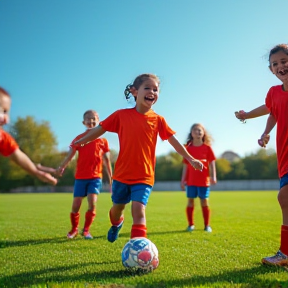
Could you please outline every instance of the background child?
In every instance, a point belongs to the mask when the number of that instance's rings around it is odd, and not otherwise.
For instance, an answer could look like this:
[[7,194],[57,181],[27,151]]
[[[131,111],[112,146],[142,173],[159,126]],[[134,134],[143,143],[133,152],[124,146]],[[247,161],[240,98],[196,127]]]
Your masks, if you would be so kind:
[[[280,44],[271,49],[269,56],[269,65],[270,71],[284,84],[271,87],[268,92],[265,100],[265,104],[247,113],[234,113],[239,120],[241,116],[240,114],[247,119],[264,115],[270,113],[271,117],[268,118],[265,130],[263,134],[268,135],[277,122],[277,130],[276,143],[277,151],[278,171],[280,179],[280,190],[278,194],[278,199],[282,213],[282,221],[280,247],[279,251],[273,256],[267,257],[262,259],[262,263],[283,266],[288,266],[288,184],[288,123],[287,119],[288,111],[288,44]],[[269,142],[269,136],[265,141]]]
[[[78,235],[78,228],[80,216],[79,212],[83,198],[87,196],[88,204],[88,209],[85,215],[85,220],[84,227],[81,233],[85,239],[92,239],[93,237],[89,231],[90,227],[93,222],[96,215],[96,209],[97,195],[99,195],[102,184],[102,167],[103,161],[106,168],[109,179],[109,183],[111,184],[112,171],[109,154],[109,147],[108,142],[105,138],[101,138],[88,142],[84,145],[76,146],[78,147],[73,146],[74,142],[81,138],[89,132],[91,128],[95,127],[99,122],[99,118],[97,112],[93,110],[87,110],[83,116],[83,123],[87,129],[85,132],[79,135],[71,142],[69,151],[66,157],[57,169],[53,171],[61,177],[65,169],[78,150],[78,156],[75,177],[74,192],[74,196],[70,218],[72,226],[71,230],[67,233],[67,238],[72,239]],[[51,168],[38,165],[39,169],[46,171],[52,171]]]
[[194,199],[198,197],[200,198],[201,207],[204,220],[204,230],[208,232],[212,232],[212,229],[210,225],[210,211],[208,202],[210,191],[210,184],[216,184],[217,180],[216,175],[215,156],[211,146],[212,137],[207,132],[202,124],[197,123],[193,124],[188,135],[187,142],[185,146],[188,152],[203,163],[203,172],[196,170],[188,163],[186,159],[183,160],[184,164],[183,167],[181,183],[181,187],[184,191],[186,185],[186,193],[188,200],[186,210],[186,214],[188,222],[188,226],[187,231],[192,231],[195,229],[194,222],[194,208],[195,206]]
[[9,122],[9,114],[11,103],[11,98],[8,92],[4,88],[0,87],[0,154],[4,156],[4,157],[8,157],[22,168],[32,175],[44,182],[46,182],[52,185],[57,185],[57,180],[48,173],[38,170],[34,163],[30,159],[27,155],[20,150],[18,145],[12,136],[1,128]]
[[132,84],[126,86],[124,93],[127,99],[130,99],[130,92],[135,99],[136,105],[134,108],[118,110],[102,121],[98,127],[91,129],[88,134],[74,143],[76,145],[82,144],[97,138],[107,131],[117,133],[119,138],[120,149],[113,176],[112,193],[112,197],[113,205],[110,211],[110,220],[112,225],[107,235],[108,241],[113,242],[118,238],[118,234],[123,224],[124,217],[123,213],[126,204],[132,201],[132,212],[133,224],[131,230],[131,238],[138,237],[147,237],[146,219],[145,210],[154,182],[155,156],[156,145],[158,134],[162,140],[167,140],[179,154],[183,156],[195,169],[201,170],[203,165],[200,161],[194,159],[178,141],[174,136],[175,132],[170,128],[163,117],[157,114],[151,109],[158,99],[160,82],[157,76],[150,74],[142,74],[137,77]]

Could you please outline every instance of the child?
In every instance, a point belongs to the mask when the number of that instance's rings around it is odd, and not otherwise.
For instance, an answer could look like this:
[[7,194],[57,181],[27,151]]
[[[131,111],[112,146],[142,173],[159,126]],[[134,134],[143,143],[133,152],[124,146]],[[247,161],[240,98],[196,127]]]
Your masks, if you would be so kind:
[[200,198],[201,207],[204,220],[204,231],[208,232],[212,232],[212,229],[210,225],[210,212],[208,200],[210,192],[210,184],[216,184],[217,180],[216,176],[215,157],[214,153],[210,145],[212,140],[210,135],[208,134],[203,125],[197,123],[192,125],[185,147],[189,153],[198,159],[203,163],[203,171],[201,172],[194,169],[189,164],[186,159],[183,160],[184,164],[183,167],[181,183],[181,187],[184,191],[186,185],[186,193],[188,200],[186,210],[186,214],[188,222],[188,226],[187,231],[191,232],[195,229],[193,216],[194,212],[194,199],[198,197]]
[[0,87],[0,154],[4,156],[4,157],[8,157],[22,168],[32,175],[36,177],[40,180],[48,183],[52,185],[57,185],[57,180],[48,173],[45,173],[37,169],[37,168],[27,155],[20,150],[18,145],[11,135],[2,129],[2,127],[9,122],[9,114],[11,103],[11,98],[8,92],[4,88]]
[[[86,144],[75,147],[73,143],[85,135],[94,127],[99,123],[99,118],[97,112],[93,110],[89,110],[84,113],[82,123],[86,126],[87,130],[83,133],[79,135],[71,142],[69,151],[66,157],[60,165],[54,172],[61,177],[65,169],[78,150],[77,168],[76,166],[74,189],[74,197],[70,217],[72,228],[67,234],[67,238],[72,239],[78,235],[78,228],[80,215],[79,211],[84,197],[87,196],[88,204],[88,209],[85,215],[85,223],[81,234],[83,235],[85,239],[93,239],[93,237],[89,231],[90,227],[93,222],[96,215],[96,209],[97,195],[99,195],[102,184],[102,165],[103,161],[108,173],[109,179],[109,183],[111,184],[112,171],[108,151],[109,153],[109,148],[108,141],[104,138],[97,139],[86,143]],[[39,165],[39,169],[46,171],[53,171],[53,169]]]
[[[282,222],[281,231],[280,250],[273,256],[267,257],[262,259],[262,263],[266,264],[282,266],[288,266],[288,132],[288,123],[287,119],[288,111],[288,44],[280,44],[271,49],[269,56],[269,67],[271,71],[283,84],[271,87],[267,94],[265,101],[265,104],[247,113],[239,113],[247,119],[264,115],[270,113],[265,129],[263,138],[268,135],[277,122],[277,132],[276,141],[277,151],[278,171],[280,179],[280,190],[278,195],[278,199],[282,213]],[[236,113],[237,119],[242,116]],[[267,142],[269,141],[269,137],[263,140]]]
[[115,165],[112,188],[112,197],[113,205],[109,212],[110,220],[112,225],[107,235],[108,241],[113,242],[117,239],[124,220],[123,212],[126,204],[132,201],[132,205],[131,209],[132,213],[133,223],[131,230],[131,238],[140,237],[147,237],[146,219],[145,210],[154,182],[155,158],[156,145],[158,134],[162,140],[167,140],[174,148],[182,156],[196,169],[202,170],[202,163],[194,159],[178,141],[174,136],[175,132],[170,128],[163,117],[157,114],[151,109],[158,99],[160,82],[157,76],[150,74],[142,74],[137,77],[132,84],[126,86],[124,93],[128,100],[130,97],[130,92],[135,99],[136,105],[134,108],[118,110],[109,116],[95,128],[91,129],[89,133],[74,143],[74,145],[79,145],[97,138],[107,131],[114,132],[118,134],[120,146],[119,156]]

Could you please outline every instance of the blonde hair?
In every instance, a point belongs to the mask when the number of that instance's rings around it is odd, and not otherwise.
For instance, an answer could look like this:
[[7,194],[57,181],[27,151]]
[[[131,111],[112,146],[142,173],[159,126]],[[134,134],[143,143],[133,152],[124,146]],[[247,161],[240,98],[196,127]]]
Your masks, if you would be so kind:
[[193,143],[193,138],[191,134],[192,130],[197,126],[201,127],[202,130],[203,128],[204,134],[202,140],[204,144],[209,145],[207,146],[211,146],[213,141],[213,139],[211,135],[210,135],[202,124],[198,123],[194,123],[191,127],[190,129],[190,133],[189,133],[187,138],[186,145],[190,145],[188,144]]

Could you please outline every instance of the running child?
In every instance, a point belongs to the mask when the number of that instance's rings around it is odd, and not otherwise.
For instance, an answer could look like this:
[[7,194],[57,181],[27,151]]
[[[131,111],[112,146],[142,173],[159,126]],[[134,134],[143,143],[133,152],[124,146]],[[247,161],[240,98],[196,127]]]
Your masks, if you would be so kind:
[[[288,266],[288,123],[287,119],[288,111],[288,44],[279,44],[272,48],[269,54],[269,66],[270,70],[283,84],[271,87],[268,92],[265,100],[265,104],[247,113],[242,110],[242,114],[240,111],[235,113],[237,118],[240,119],[241,115],[246,119],[257,117],[270,113],[272,116],[268,118],[265,130],[263,134],[268,135],[277,122],[276,144],[277,152],[278,170],[280,181],[280,189],[278,195],[278,201],[280,205],[282,213],[282,219],[281,234],[280,247],[277,253],[272,256],[263,258],[261,263],[280,266]],[[269,136],[265,141],[269,142]]]
[[0,87],[0,154],[4,156],[9,158],[22,168],[32,175],[36,177],[40,180],[44,182],[48,183],[52,185],[57,185],[57,179],[53,177],[48,173],[38,170],[34,163],[30,159],[27,155],[20,150],[18,145],[15,140],[10,134],[3,130],[3,126],[9,123],[9,114],[11,103],[11,98],[8,92],[4,88]]
[[194,220],[194,210],[195,204],[194,199],[199,197],[204,221],[204,231],[208,232],[212,232],[212,229],[210,225],[210,210],[209,206],[210,184],[215,185],[217,182],[215,162],[216,158],[211,147],[212,137],[207,132],[203,125],[195,122],[192,126],[188,135],[187,142],[185,146],[188,152],[203,163],[203,168],[202,172],[194,169],[187,161],[186,159],[183,159],[183,168],[181,182],[181,187],[184,191],[186,186],[186,195],[188,199],[186,210],[186,215],[188,223],[187,231],[191,232],[195,229]]
[[[80,232],[85,239],[93,239],[93,237],[90,233],[89,229],[93,222],[96,215],[96,207],[97,197],[100,193],[100,190],[102,186],[102,164],[104,164],[107,170],[110,184],[111,184],[112,172],[109,154],[108,152],[110,151],[108,141],[104,138],[94,139],[84,145],[74,146],[75,141],[76,141],[84,136],[94,127],[99,124],[99,118],[97,112],[93,110],[88,110],[84,113],[82,122],[87,129],[85,132],[79,135],[71,142],[69,151],[66,157],[57,169],[53,170],[58,176],[62,176],[63,172],[78,150],[78,156],[75,176],[74,189],[74,196],[72,206],[72,210],[70,214],[70,219],[72,227],[68,233],[66,238],[73,239],[79,234],[78,228],[80,217],[79,211],[82,203],[83,198],[87,196],[88,204],[88,209],[85,215],[85,221],[83,230]],[[39,169],[52,172],[51,168],[38,165]]]
[[74,143],[76,147],[101,136],[107,131],[117,133],[119,138],[120,148],[119,154],[115,166],[112,188],[112,197],[113,205],[109,212],[110,220],[112,225],[107,236],[108,241],[113,242],[117,239],[124,220],[123,213],[126,205],[132,200],[132,205],[131,209],[133,221],[130,238],[141,237],[147,237],[146,218],[145,209],[154,184],[155,156],[156,145],[158,134],[162,140],[167,140],[174,148],[177,152],[181,155],[196,169],[202,170],[203,164],[199,161],[193,158],[174,136],[175,132],[169,127],[165,119],[153,111],[152,107],[158,99],[160,81],[157,76],[150,74],[142,74],[137,77],[132,84],[127,85],[124,92],[126,99],[131,98],[130,93],[135,99],[137,105],[133,108],[118,110],[109,116],[96,127],[91,129],[89,133]]

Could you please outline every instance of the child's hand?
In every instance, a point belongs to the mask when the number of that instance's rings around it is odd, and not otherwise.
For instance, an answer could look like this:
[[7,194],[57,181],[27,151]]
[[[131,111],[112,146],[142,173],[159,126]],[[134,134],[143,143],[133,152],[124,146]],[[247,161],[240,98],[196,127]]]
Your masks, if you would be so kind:
[[243,110],[239,110],[241,111],[236,111],[235,114],[236,118],[239,119],[242,123],[246,123],[246,112]]
[[63,175],[65,168],[64,168],[60,166],[56,169],[56,175],[60,177]]
[[203,163],[201,161],[194,159],[193,159],[190,164],[196,169],[194,170],[198,170],[202,171],[203,169]]
[[268,143],[270,139],[270,135],[268,134],[262,134],[260,139],[258,139],[258,142],[259,146],[264,147],[262,148],[266,148],[266,146]]
[[181,180],[181,189],[184,191],[185,190],[186,182],[185,180]]
[[40,170],[37,170],[37,174],[36,175],[38,179],[42,181],[50,184],[51,185],[56,185],[58,181],[57,180],[57,179],[53,177],[53,176],[48,173],[46,173]]

